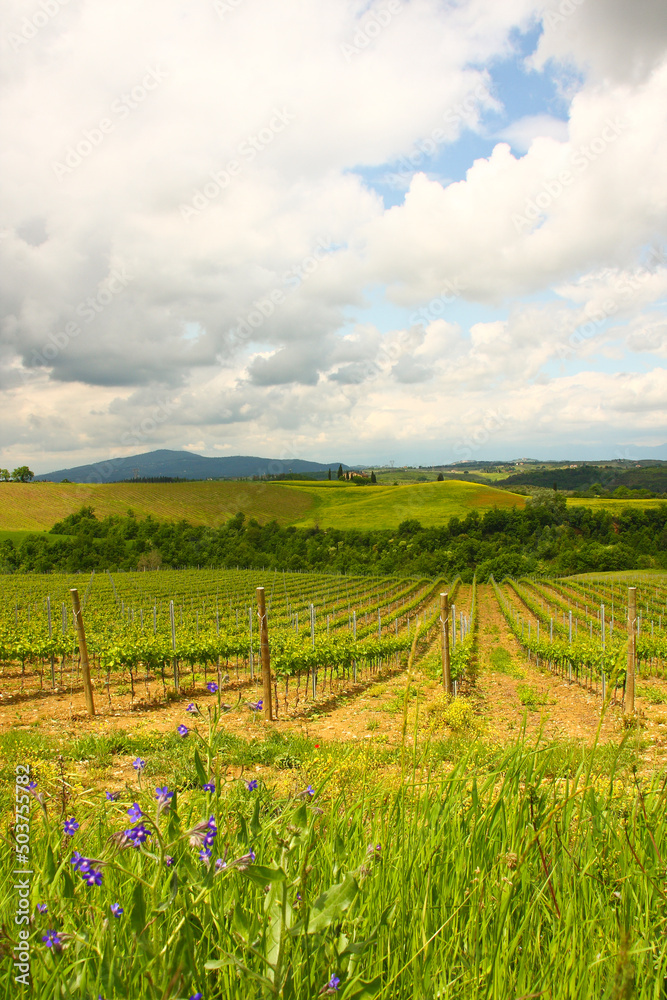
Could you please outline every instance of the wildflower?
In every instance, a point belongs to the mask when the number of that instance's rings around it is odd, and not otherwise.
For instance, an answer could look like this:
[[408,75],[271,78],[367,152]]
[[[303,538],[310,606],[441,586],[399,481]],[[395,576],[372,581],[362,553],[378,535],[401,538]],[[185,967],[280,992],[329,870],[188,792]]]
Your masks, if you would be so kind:
[[119,904],[115,903],[110,905],[110,911],[114,917],[119,918],[124,912],[123,908]]
[[194,847],[211,846],[218,832],[215,824],[215,820],[212,815],[208,821],[203,821],[195,825],[188,833],[190,846]]
[[315,791],[311,785],[308,785],[302,792],[298,793],[297,798],[305,799],[306,798],[311,798],[315,795]]
[[146,765],[144,760],[140,758],[136,758],[133,762],[133,768],[138,772],[144,769]]
[[215,870],[218,871],[225,869],[227,865],[226,861],[222,858],[217,858],[215,864]]
[[46,934],[42,936],[42,940],[47,947],[54,948],[54,950],[60,951],[62,946],[61,940],[57,932],[53,930],[49,930]]
[[64,833],[69,836],[73,836],[80,826],[74,817],[64,822]]
[[102,872],[92,868],[90,868],[84,872],[85,871],[79,871],[86,884],[99,886],[102,882]]
[[209,847],[202,847],[199,852],[199,859],[207,863],[209,862],[213,850]]
[[170,792],[167,786],[165,786],[156,788],[156,798],[160,807],[169,806],[169,800],[173,798],[173,792]]
[[48,908],[46,904],[38,903],[37,906],[37,910],[40,914],[44,914],[48,912]]
[[255,860],[256,856],[254,851],[250,850],[248,853],[230,863],[229,867],[234,867],[242,871],[248,868]]
[[28,783],[26,787],[29,792],[34,792],[34,791],[37,787],[37,782],[33,780]]
[[203,1000],[203,995],[200,991],[190,996],[189,1000]]
[[207,783],[202,786],[203,790],[209,793],[214,793],[215,791],[215,783],[216,782],[212,781]]
[[375,845],[369,845],[367,849],[367,856],[376,858],[380,857],[381,847],[380,843]]
[[196,705],[195,703],[189,703],[187,707],[186,708],[186,712],[190,713],[199,714],[199,710]]
[[252,711],[257,712],[262,710],[263,706],[263,701],[264,700],[260,699],[256,702],[249,702],[249,707]]
[[188,728],[185,725],[181,724],[177,728],[177,733],[183,738],[187,737],[189,732]]
[[339,989],[340,985],[340,980],[338,976],[332,975],[330,979],[326,985],[320,990],[320,993],[328,994],[332,994],[336,993]]
[[204,845],[208,846],[212,845],[217,835],[218,831],[215,821],[215,819],[212,815],[209,820],[207,825],[208,831],[204,836]]
[[120,792],[112,792],[106,791],[105,793],[107,801],[117,801],[120,796]]
[[130,842],[137,848],[141,846],[151,834],[144,824],[140,824],[137,826],[123,831],[126,838]]
[[172,866],[174,862],[174,858],[168,855],[164,857],[164,862],[167,867],[171,867]]
[[86,858],[77,851],[75,851],[71,858],[71,863],[75,871],[81,871],[89,869],[89,859]]
[[258,787],[258,781],[254,779],[245,783],[248,791],[253,791],[257,789]]
[[315,744],[314,747],[315,749],[319,749],[319,744]]
[[207,690],[211,693],[215,693],[218,691],[218,687],[217,683],[213,682],[209,682],[207,685]]
[[132,823],[136,823],[144,815],[139,805],[135,802],[127,811],[128,816]]

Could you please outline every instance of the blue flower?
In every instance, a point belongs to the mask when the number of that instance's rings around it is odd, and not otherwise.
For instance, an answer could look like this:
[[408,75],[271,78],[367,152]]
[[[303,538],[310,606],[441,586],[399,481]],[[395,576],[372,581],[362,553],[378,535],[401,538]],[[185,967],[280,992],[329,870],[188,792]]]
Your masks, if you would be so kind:
[[144,824],[139,824],[138,826],[125,830],[124,833],[128,840],[137,848],[141,846],[151,834]]
[[218,691],[218,687],[217,683],[213,682],[209,682],[207,685],[207,690],[211,693],[215,693]]
[[215,870],[218,871],[225,869],[227,865],[226,861],[222,858],[218,858],[215,863]]
[[340,986],[340,980],[338,976],[332,975],[328,983],[324,986],[320,992],[327,994],[332,994],[338,991]]
[[144,760],[140,758],[136,758],[133,763],[133,768],[138,772],[144,769],[146,765]]
[[71,858],[71,863],[75,871],[80,871],[89,869],[89,859],[86,858],[77,851],[75,851]]
[[49,930],[46,934],[42,936],[42,940],[47,947],[51,947],[59,951],[63,945],[57,932],[53,930]]
[[259,699],[256,703],[250,702],[249,705],[250,709],[255,712],[261,711],[263,707],[263,700]]
[[195,703],[189,703],[187,707],[186,708],[186,712],[193,713],[198,713],[198,709]]
[[124,912],[123,908],[119,904],[115,903],[110,905],[110,911],[114,917],[119,918]]
[[211,847],[202,847],[199,852],[199,859],[205,862],[209,862],[212,852]]
[[258,780],[254,779],[245,783],[248,791],[253,791],[257,789],[258,787]]
[[44,914],[48,912],[48,908],[46,904],[38,903],[37,906],[37,910],[40,914]]
[[144,815],[138,803],[135,802],[127,811],[128,816],[132,823],[136,823]]
[[184,724],[180,724],[177,728],[177,733],[183,738],[187,737],[189,732],[188,728]]
[[168,804],[170,799],[172,799],[174,793],[169,791],[168,786],[156,787],[156,798],[160,806],[164,806]]
[[120,796],[120,792],[112,792],[106,791],[105,793],[107,801],[117,801]]
[[73,836],[80,826],[74,817],[64,822],[64,833],[69,836]]
[[202,786],[203,790],[210,793],[214,793],[215,791],[215,783],[216,782],[212,781],[207,783]]
[[102,872],[92,868],[85,871],[81,870],[80,873],[84,881],[89,885],[94,885],[99,886],[102,882]]
[[203,1000],[203,995],[200,991],[190,996],[189,1000]]
[[171,856],[166,855],[164,859],[164,862],[167,867],[171,867],[172,866],[174,862],[174,858]]

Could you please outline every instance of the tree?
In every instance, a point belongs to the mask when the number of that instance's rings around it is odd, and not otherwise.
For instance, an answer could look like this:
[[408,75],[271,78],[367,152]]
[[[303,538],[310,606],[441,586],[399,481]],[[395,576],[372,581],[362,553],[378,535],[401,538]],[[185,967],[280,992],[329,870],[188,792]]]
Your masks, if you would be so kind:
[[371,483],[376,483],[377,481],[376,476],[373,470],[372,469],[370,480],[371,478]]
[[4,481],[5,482],[10,480],[10,475],[9,470],[5,469],[0,469],[0,481]]
[[13,470],[12,475],[12,480],[16,482],[28,482],[34,478],[34,473],[26,466],[21,466]]
[[343,478],[343,473],[342,464],[339,464],[337,475],[338,480]]
[[444,480],[444,476],[442,472],[440,472],[437,478],[438,483],[439,482],[443,482]]
[[328,479],[330,482],[332,478],[331,474],[331,470],[329,467],[328,472]]

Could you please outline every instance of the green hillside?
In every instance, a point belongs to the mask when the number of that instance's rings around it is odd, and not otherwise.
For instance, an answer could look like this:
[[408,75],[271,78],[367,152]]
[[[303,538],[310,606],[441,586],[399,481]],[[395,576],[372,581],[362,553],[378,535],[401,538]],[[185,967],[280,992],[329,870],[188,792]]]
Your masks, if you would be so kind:
[[526,498],[483,485],[452,480],[404,486],[359,487],[337,482],[305,483],[246,482],[124,483],[100,484],[0,483],[0,532],[46,530],[84,505],[92,505],[98,518],[110,515],[125,515],[130,509],[140,518],[149,514],[162,521],[186,520],[194,524],[218,526],[239,512],[264,524],[273,519],[284,525],[371,529],[397,527],[402,520],[416,519],[425,526],[444,525],[452,515],[463,517],[471,510],[483,511],[492,507],[524,506]]
[[453,516],[465,517],[472,509],[481,512],[493,507],[524,506],[527,498],[484,485],[450,480],[415,485],[362,487],[346,486],[332,482],[292,485],[275,484],[276,491],[288,490],[310,497],[312,504],[305,514],[293,523],[300,527],[318,526],[322,528],[358,529],[394,528],[407,519],[416,519],[424,526],[444,525]]

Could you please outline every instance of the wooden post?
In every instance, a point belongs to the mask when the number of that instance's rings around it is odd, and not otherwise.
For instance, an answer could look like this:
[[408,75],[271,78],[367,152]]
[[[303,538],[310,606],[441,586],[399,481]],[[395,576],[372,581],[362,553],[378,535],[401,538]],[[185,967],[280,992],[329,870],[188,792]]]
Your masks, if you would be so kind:
[[637,622],[636,599],[636,588],[631,586],[628,590],[628,644],[626,686],[626,714],[635,714],[635,677],[636,655],[636,626]]
[[179,693],[179,679],[178,660],[176,656],[175,623],[174,604],[172,599],[170,602],[170,624],[171,628],[172,650],[174,654],[173,659],[173,668],[175,691]]
[[268,626],[265,603],[265,592],[264,587],[257,587],[256,592],[257,596],[258,614],[260,621],[260,654],[262,669],[264,719],[273,722],[269,640],[268,635]]
[[443,687],[446,694],[451,694],[451,688],[450,651],[449,640],[449,600],[448,593],[440,593],[440,616],[442,631],[441,641],[442,659]]
[[70,592],[72,596],[74,616],[77,631],[81,663],[84,691],[87,709],[90,716],[95,716],[95,712],[86,640],[83,620],[78,591],[76,588],[71,588]]

